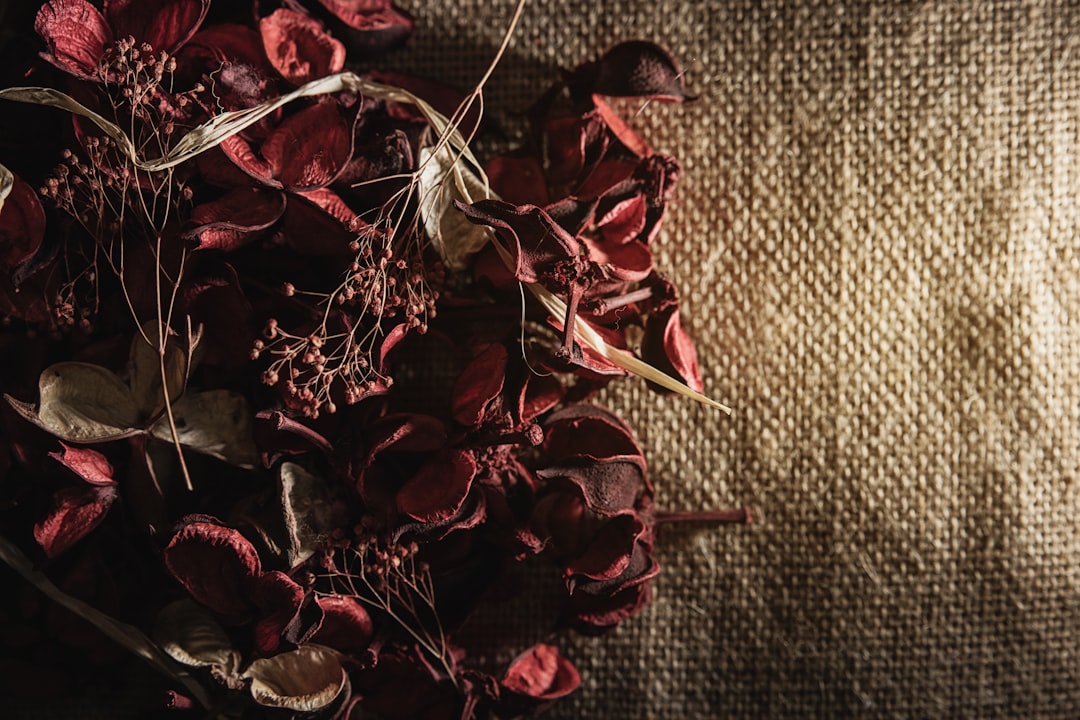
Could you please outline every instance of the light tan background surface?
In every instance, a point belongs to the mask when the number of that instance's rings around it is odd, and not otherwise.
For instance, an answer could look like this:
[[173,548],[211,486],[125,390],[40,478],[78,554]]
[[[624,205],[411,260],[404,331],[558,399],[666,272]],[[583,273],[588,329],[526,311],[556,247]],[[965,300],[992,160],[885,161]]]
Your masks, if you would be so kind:
[[[685,322],[699,344],[708,393],[736,408],[732,418],[678,400],[658,398],[633,381],[606,399],[632,421],[646,445],[661,509],[753,506],[758,522],[750,527],[667,529],[660,539],[655,603],[646,613],[605,638],[576,640],[564,646],[583,672],[584,689],[553,712],[556,717],[1080,718],[1080,555],[1078,464],[1080,460],[1080,246],[1077,201],[1080,189],[1080,10],[1065,2],[659,2],[624,0],[534,0],[487,96],[489,112],[507,127],[562,67],[592,58],[619,39],[646,38],[662,43],[683,61],[696,103],[684,106],[652,104],[633,120],[659,149],[679,157],[685,173],[658,250],[658,264],[672,273],[685,298]],[[419,19],[413,46],[393,62],[462,87],[478,79],[511,13],[511,1],[403,2]]]

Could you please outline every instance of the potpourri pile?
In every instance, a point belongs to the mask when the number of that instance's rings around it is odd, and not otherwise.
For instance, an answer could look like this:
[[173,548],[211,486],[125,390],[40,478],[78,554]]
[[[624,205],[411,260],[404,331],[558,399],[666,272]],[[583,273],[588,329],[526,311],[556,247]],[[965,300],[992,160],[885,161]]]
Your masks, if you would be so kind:
[[[42,4],[19,39],[7,40],[4,85],[0,100],[3,205],[0,214],[0,428],[0,556],[24,576],[0,606],[5,695],[24,696],[30,681],[58,696],[78,690],[80,666],[115,663],[137,652],[162,674],[157,707],[199,717],[449,718],[533,715],[580,686],[579,673],[557,648],[560,631],[601,634],[644,610],[659,566],[653,555],[658,524],[682,519],[747,520],[745,512],[660,513],[641,447],[627,423],[589,400],[610,382],[652,367],[650,386],[662,393],[703,391],[696,351],[681,324],[675,285],[654,266],[652,250],[681,170],[675,158],[652,150],[605,98],[685,101],[682,71],[664,49],[645,41],[628,41],[562,75],[528,111],[529,132],[522,148],[478,166],[467,141],[483,131],[478,96],[377,68],[387,52],[405,52],[414,21],[405,10],[378,0],[318,0],[214,4],[207,0],[56,0]],[[524,567],[560,576],[561,604],[556,623],[528,629],[535,643],[500,670],[471,662],[480,650],[458,644],[458,632],[485,602],[513,603]]]

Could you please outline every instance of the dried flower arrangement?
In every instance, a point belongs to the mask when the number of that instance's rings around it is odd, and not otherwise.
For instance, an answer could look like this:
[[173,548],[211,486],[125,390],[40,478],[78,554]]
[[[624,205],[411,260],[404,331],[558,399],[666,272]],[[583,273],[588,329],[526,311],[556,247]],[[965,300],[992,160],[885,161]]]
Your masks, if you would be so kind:
[[[36,86],[0,89],[6,112],[57,124],[57,133],[28,136],[18,157],[0,157],[0,351],[5,353],[0,557],[58,602],[155,666],[171,683],[167,704],[226,717],[273,709],[303,717],[510,717],[536,713],[579,686],[579,674],[553,643],[559,629],[600,634],[641,611],[650,599],[657,525],[687,519],[746,522],[746,511],[658,512],[643,453],[627,423],[588,400],[614,378],[638,374],[654,387],[726,409],[704,396],[694,345],[682,328],[675,286],[654,267],[652,249],[680,171],[675,158],[655,152],[604,99],[613,95],[684,101],[683,73],[664,49],[645,41],[627,42],[565,74],[531,109],[528,143],[483,165],[469,150],[492,65],[471,93],[461,95],[422,79],[374,71],[344,72],[346,60],[369,65],[413,30],[410,15],[384,0],[210,5],[210,0],[114,1],[50,0],[35,15],[40,57],[23,59]],[[528,558],[550,559],[565,583],[558,626],[535,628],[535,642],[498,674],[472,666],[454,631]],[[109,598],[94,597],[90,574],[103,574],[118,591]],[[134,611],[116,599],[138,596]]]

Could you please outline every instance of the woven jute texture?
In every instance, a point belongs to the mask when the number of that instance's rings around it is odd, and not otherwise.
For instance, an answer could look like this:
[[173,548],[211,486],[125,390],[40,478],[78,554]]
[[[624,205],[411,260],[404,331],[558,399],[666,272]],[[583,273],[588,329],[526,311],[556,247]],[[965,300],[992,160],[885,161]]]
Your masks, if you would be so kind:
[[[619,39],[647,38],[667,46],[684,64],[694,104],[631,107],[632,121],[659,150],[678,156],[685,173],[656,253],[684,296],[684,322],[698,343],[708,393],[736,408],[731,418],[684,401],[657,397],[633,380],[603,399],[632,421],[646,448],[662,509],[752,506],[757,522],[749,527],[664,528],[658,551],[663,568],[650,610],[608,636],[563,644],[584,675],[584,689],[553,711],[555,717],[626,718],[738,717],[799,718],[1080,718],[1080,238],[1080,9],[1066,2],[657,2],[653,0],[534,0],[486,95],[488,113],[513,135],[520,111],[564,68],[594,57]],[[404,3],[419,19],[413,46],[394,61],[463,88],[479,78],[513,9],[508,1],[444,0]]]

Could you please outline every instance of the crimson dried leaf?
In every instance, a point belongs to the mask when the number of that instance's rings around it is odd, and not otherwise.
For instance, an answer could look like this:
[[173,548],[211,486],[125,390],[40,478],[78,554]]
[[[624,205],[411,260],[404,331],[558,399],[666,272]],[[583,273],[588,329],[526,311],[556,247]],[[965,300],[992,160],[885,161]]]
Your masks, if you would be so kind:
[[49,558],[53,558],[61,554],[87,535],[101,523],[117,496],[115,486],[111,484],[65,488],[56,492],[53,497],[54,505],[46,518],[34,526],[34,536]]
[[261,562],[253,545],[236,530],[209,520],[194,519],[188,522],[173,536],[163,553],[164,562],[172,574],[188,591],[194,599],[221,615],[228,622],[243,622],[251,615],[252,604],[248,597],[248,587],[261,573]]
[[190,223],[194,226],[185,235],[196,240],[200,249],[210,249],[228,252],[238,249],[258,238],[260,233],[278,221],[285,211],[286,204],[284,195],[277,190],[255,187],[238,187],[216,200],[201,204],[192,209]]
[[49,47],[49,53],[42,55],[47,60],[61,69],[79,77],[88,78],[95,74],[106,47],[113,41],[113,33],[101,12],[87,0],[51,0],[40,7],[33,27]]
[[105,0],[105,14],[117,37],[131,36],[139,43],[147,43],[156,51],[164,51],[172,55],[195,34],[208,12],[211,0]]
[[61,443],[62,449],[60,453],[52,452],[51,456],[70,470],[87,483],[98,486],[111,486],[117,484],[113,477],[114,470],[106,457],[99,452],[90,448],[80,447],[74,447]]
[[259,28],[266,54],[274,68],[289,82],[298,85],[338,72],[344,67],[346,52],[343,44],[329,35],[318,21],[308,16],[286,8],[281,8],[259,21]]
[[443,521],[453,516],[461,506],[470,489],[477,468],[476,463],[471,453],[458,450],[449,450],[428,459],[401,487],[396,496],[397,510],[419,521],[431,523]]
[[40,248],[45,234],[45,214],[37,195],[31,187],[18,176],[14,176],[12,186],[0,209],[0,269],[6,274],[14,274],[20,271],[34,256]]
[[322,624],[312,639],[313,642],[327,646],[343,652],[355,653],[368,647],[374,632],[372,619],[362,604],[353,598],[339,595],[318,597],[317,601],[323,612]]
[[504,688],[514,693],[539,700],[553,700],[567,695],[575,690],[580,684],[580,675],[572,663],[560,654],[557,648],[551,645],[542,643],[534,646],[514,659],[500,682]]
[[352,131],[350,125],[341,114],[335,101],[325,101],[303,110],[288,118],[278,126],[262,145],[261,152],[268,164],[274,177],[290,190],[307,190],[327,186],[337,177],[348,162],[352,153]]

